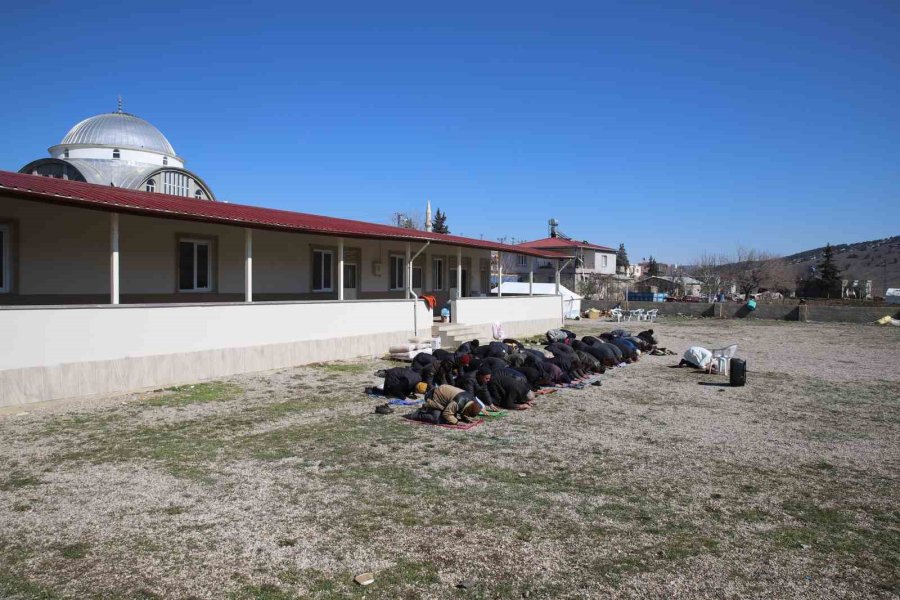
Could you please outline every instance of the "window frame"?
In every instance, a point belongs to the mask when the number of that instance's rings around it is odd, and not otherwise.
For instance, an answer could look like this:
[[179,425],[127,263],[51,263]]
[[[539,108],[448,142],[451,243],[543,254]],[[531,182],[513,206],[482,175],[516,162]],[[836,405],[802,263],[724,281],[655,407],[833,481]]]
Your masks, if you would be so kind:
[[[335,253],[333,249],[323,248],[312,248],[312,266],[310,273],[312,278],[311,291],[316,294],[323,293],[333,293],[335,290]],[[319,256],[325,257],[325,255],[329,256],[329,264],[328,275],[329,287],[317,287],[317,285],[324,283],[325,275],[326,271],[323,264],[321,271],[321,275],[322,281],[316,283],[315,270],[315,265]]]
[[[175,253],[175,288],[177,293],[191,294],[196,293],[210,293],[216,291],[216,249],[218,245],[215,237],[189,234],[181,234],[176,236]],[[182,243],[193,243],[193,268],[194,274],[193,278],[194,288],[181,288],[181,257],[180,252]],[[198,273],[197,264],[198,258],[197,249],[199,245],[207,246],[207,276],[208,286],[201,288],[197,286],[197,277]]]
[[112,154],[112,158],[115,159],[121,159],[121,150],[118,148],[114,148]]
[[2,268],[3,279],[0,283],[0,294],[7,294],[12,293],[14,277],[12,256],[13,250],[13,226],[11,222],[0,221],[0,232],[2,232],[2,241],[0,241],[0,265]]
[[601,257],[601,268],[606,268],[608,265],[608,255],[606,254],[602,254]]
[[[412,279],[411,284],[413,289],[424,290],[424,270],[423,266],[413,264],[412,269]],[[415,285],[417,271],[420,285],[418,286]]]
[[527,267],[528,265],[528,258],[526,255],[522,254],[517,254],[517,259],[516,263],[518,267]]
[[146,192],[155,193],[156,185],[155,179],[151,178],[145,182],[145,188],[144,188]]
[[[399,254],[389,254],[389,261],[388,273],[389,281],[389,291],[401,291],[405,290],[406,278],[406,264],[405,255]],[[399,261],[400,268],[398,270],[400,287],[394,287],[397,282],[393,270],[395,265],[395,261]]]
[[[432,256],[432,282],[431,291],[443,291],[445,288],[446,277],[444,265],[445,265],[445,258],[442,256]],[[441,263],[439,267],[435,268],[437,262]]]

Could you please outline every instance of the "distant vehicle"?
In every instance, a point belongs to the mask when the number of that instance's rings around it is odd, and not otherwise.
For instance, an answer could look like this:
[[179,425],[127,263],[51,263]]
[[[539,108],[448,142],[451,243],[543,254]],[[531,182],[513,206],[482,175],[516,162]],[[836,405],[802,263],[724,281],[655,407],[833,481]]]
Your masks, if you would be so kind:
[[665,301],[668,302],[683,302],[698,303],[703,302],[703,298],[699,296],[686,296],[678,298],[671,297],[667,297]]

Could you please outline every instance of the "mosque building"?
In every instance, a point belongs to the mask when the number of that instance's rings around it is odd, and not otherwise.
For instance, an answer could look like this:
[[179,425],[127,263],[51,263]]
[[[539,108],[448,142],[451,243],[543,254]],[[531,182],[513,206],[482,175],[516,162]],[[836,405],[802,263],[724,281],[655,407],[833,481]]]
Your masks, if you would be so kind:
[[185,160],[177,155],[174,148],[160,130],[146,120],[123,111],[120,97],[117,111],[90,117],[73,126],[60,142],[48,149],[50,157],[35,160],[22,167],[18,172],[56,178],[207,200],[215,200],[212,190],[199,176],[185,168]]

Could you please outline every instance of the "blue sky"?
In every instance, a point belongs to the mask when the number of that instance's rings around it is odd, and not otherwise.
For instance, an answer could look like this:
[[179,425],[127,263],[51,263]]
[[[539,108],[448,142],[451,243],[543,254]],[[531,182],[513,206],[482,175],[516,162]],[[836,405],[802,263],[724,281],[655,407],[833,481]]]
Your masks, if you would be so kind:
[[570,236],[612,246],[624,241],[632,260],[651,255],[672,262],[686,262],[703,252],[732,252],[738,244],[785,254],[825,244],[873,239],[898,234],[896,214],[900,201],[900,3],[581,3],[458,3],[436,10],[423,3],[340,3],[327,12],[324,3],[142,3],[47,3],[10,5],[0,26],[0,53],[4,58],[0,114],[6,134],[0,148],[0,169],[14,170],[42,155],[82,118],[115,109],[116,94],[124,95],[125,109],[156,124],[222,200],[383,222],[395,211],[422,210],[426,199],[446,211],[452,232],[475,237],[544,238],[550,216]]

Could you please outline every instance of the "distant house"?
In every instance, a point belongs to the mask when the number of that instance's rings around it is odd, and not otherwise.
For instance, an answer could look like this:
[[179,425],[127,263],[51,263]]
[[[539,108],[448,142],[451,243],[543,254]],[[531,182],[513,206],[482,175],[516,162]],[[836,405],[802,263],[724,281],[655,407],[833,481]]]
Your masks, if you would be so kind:
[[551,237],[517,244],[523,249],[523,254],[506,256],[503,263],[504,280],[509,275],[513,275],[520,281],[528,281],[532,268],[534,272],[534,282],[555,282],[555,261],[527,256],[524,252],[547,251],[568,258],[561,262],[565,265],[560,272],[560,284],[574,290],[579,290],[578,284],[590,278],[600,276],[613,276],[616,272],[616,249],[591,243],[551,235]]
[[638,282],[637,287],[639,291],[655,293],[666,293],[677,296],[700,296],[702,283],[698,280],[688,276],[649,276]]

